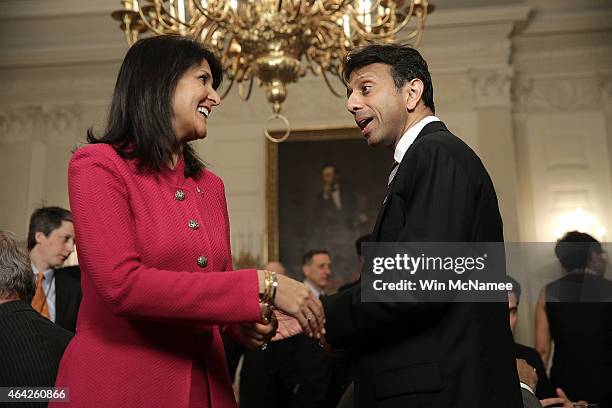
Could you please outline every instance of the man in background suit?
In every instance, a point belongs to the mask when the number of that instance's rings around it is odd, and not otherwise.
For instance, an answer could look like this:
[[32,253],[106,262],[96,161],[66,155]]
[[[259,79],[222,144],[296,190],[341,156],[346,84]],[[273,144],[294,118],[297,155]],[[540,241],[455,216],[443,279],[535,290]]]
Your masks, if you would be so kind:
[[[0,384],[5,387],[50,387],[54,385],[60,359],[73,334],[51,322],[32,309],[30,302],[35,290],[35,283],[27,253],[24,246],[18,243],[14,234],[0,230],[0,328]],[[23,407],[36,406],[21,402],[14,405]]]
[[[291,360],[291,377],[294,384],[290,408],[335,408],[344,390],[341,366],[342,362],[325,353],[319,344],[319,341],[304,334],[300,334],[285,341],[290,345],[287,350],[291,353],[285,357]],[[322,299],[326,296],[325,291],[330,282],[331,272],[331,257],[329,251],[322,249],[314,249],[304,254],[302,260],[302,271],[305,278],[304,283],[317,298]]]
[[[546,373],[542,360],[536,350],[516,342],[514,344],[516,358],[525,360],[528,364],[536,370],[538,381],[535,390],[535,395],[541,400],[547,398],[552,398],[556,396],[555,392]],[[514,336],[515,329],[518,321],[518,306],[520,301],[521,291],[520,283],[508,275],[508,280],[512,285],[512,290],[508,292],[508,302],[509,322],[511,330]]]
[[32,303],[33,308],[43,315],[62,327],[73,332],[76,332],[76,320],[82,295],[80,285],[80,272],[78,266],[61,267],[74,249],[74,231],[71,212],[59,207],[43,207],[36,210],[31,216],[27,240],[32,268],[37,281],[36,290]]
[[[426,62],[415,49],[399,45],[370,45],[349,54],[345,60],[343,75],[347,86],[347,107],[369,145],[393,150],[396,163],[390,175],[388,192],[372,235],[372,242],[503,242],[503,230],[496,195],[488,173],[475,153],[434,116],[433,89]],[[458,407],[485,408],[516,408],[522,405],[519,383],[507,319],[507,305],[502,303],[450,303],[362,302],[360,283],[325,299],[326,340],[334,348],[354,347],[355,387],[356,407],[400,408],[435,408]]]

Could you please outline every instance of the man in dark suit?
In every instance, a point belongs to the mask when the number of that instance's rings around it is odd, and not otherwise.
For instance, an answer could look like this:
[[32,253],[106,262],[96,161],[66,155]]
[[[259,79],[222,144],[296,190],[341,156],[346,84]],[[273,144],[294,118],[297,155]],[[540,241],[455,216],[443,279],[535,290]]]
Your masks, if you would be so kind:
[[52,321],[68,330],[75,332],[77,315],[82,295],[80,285],[80,272],[78,266],[61,267],[74,249],[74,230],[70,211],[57,207],[43,207],[36,210],[31,216],[28,234],[28,246],[33,271],[37,282],[35,294],[32,303],[33,308]]
[[[541,400],[547,398],[551,398],[556,397],[555,392],[546,373],[542,360],[536,350],[516,342],[514,344],[516,358],[525,360],[528,364],[536,370],[538,381],[535,391],[535,395]],[[513,278],[509,276],[508,280],[512,285],[512,290],[508,292],[508,306],[510,327],[513,335],[518,321],[518,306],[520,301],[521,291],[520,283]]]
[[[285,356],[291,363],[290,376],[294,384],[290,408],[335,408],[344,390],[343,379],[341,375],[342,362],[325,353],[317,340],[304,334],[300,334],[292,338],[283,341],[288,344],[287,351],[291,353]],[[322,299],[326,296],[325,291],[330,282],[331,272],[331,256],[327,250],[315,249],[304,254],[302,260],[302,271],[304,275],[304,283],[317,298]]]
[[[426,62],[416,50],[401,45],[370,45],[347,55],[343,75],[347,86],[348,108],[369,145],[392,148],[396,162],[390,175],[388,192],[372,235],[373,242],[503,242],[503,230],[496,195],[488,173],[475,153],[434,116],[433,89]],[[334,348],[354,347],[355,399],[357,407],[445,408],[450,407],[495,408],[517,408],[522,404],[511,335],[507,320],[507,307],[505,303],[362,302],[360,283],[324,300],[326,341]]]
[[[0,328],[0,384],[5,387],[50,387],[54,385],[60,359],[73,334],[51,322],[32,309],[30,302],[35,290],[34,278],[25,248],[17,242],[16,237],[11,233],[0,231]],[[28,406],[28,404],[16,403],[15,406]]]

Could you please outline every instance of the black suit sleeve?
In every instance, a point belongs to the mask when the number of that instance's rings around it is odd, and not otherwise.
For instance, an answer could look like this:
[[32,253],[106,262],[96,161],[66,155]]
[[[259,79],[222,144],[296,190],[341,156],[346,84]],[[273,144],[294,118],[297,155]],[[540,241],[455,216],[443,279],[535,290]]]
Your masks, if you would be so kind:
[[247,350],[245,347],[237,343],[225,335],[222,335],[226,357],[227,365],[232,383],[235,379],[235,375],[241,357]]
[[55,323],[69,331],[76,332],[76,326],[78,311],[82,297],[82,293],[80,285],[80,270],[78,266],[71,266],[58,269],[55,273],[56,289],[56,318]]
[[[385,242],[459,242],[472,240],[472,231],[478,193],[477,186],[468,176],[463,166],[455,160],[445,147],[435,143],[421,143],[418,149],[405,157],[399,169],[389,202],[379,228],[377,240]],[[425,311],[445,308],[447,304],[439,302],[361,302],[361,285],[355,285],[349,289],[327,298],[324,303],[326,319],[326,339],[333,346],[339,348],[350,346],[357,335],[375,335],[387,324],[391,324],[401,318],[408,316],[414,316]]]
[[535,392],[538,399],[553,398],[557,396],[555,389],[552,385],[540,356],[535,349],[526,347],[528,354],[525,359],[531,366],[535,368],[538,376],[538,381]]

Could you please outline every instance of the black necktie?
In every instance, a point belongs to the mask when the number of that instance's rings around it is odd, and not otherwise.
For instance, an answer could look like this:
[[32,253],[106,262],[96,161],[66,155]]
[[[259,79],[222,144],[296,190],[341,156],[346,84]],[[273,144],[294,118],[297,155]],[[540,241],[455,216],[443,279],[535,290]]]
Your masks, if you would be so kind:
[[388,185],[390,185],[394,178],[397,172],[397,170],[399,163],[395,161],[394,161],[392,166],[391,169],[388,180]]

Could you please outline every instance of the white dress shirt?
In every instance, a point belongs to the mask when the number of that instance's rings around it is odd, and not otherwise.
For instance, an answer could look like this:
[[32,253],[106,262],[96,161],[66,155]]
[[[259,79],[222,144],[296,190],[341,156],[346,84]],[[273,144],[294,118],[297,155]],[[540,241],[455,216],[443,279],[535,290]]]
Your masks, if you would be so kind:
[[[441,121],[435,116],[427,116],[412,126],[403,134],[395,148],[394,155],[394,159],[396,163],[401,163],[403,158],[407,151],[415,140],[424,127],[428,124],[435,121]],[[396,173],[399,166],[395,166],[389,177],[388,183],[391,183]]]
[[323,294],[323,292],[319,290],[312,284],[306,279],[305,281],[304,279],[304,283],[315,296],[317,299],[320,298],[321,294]]

